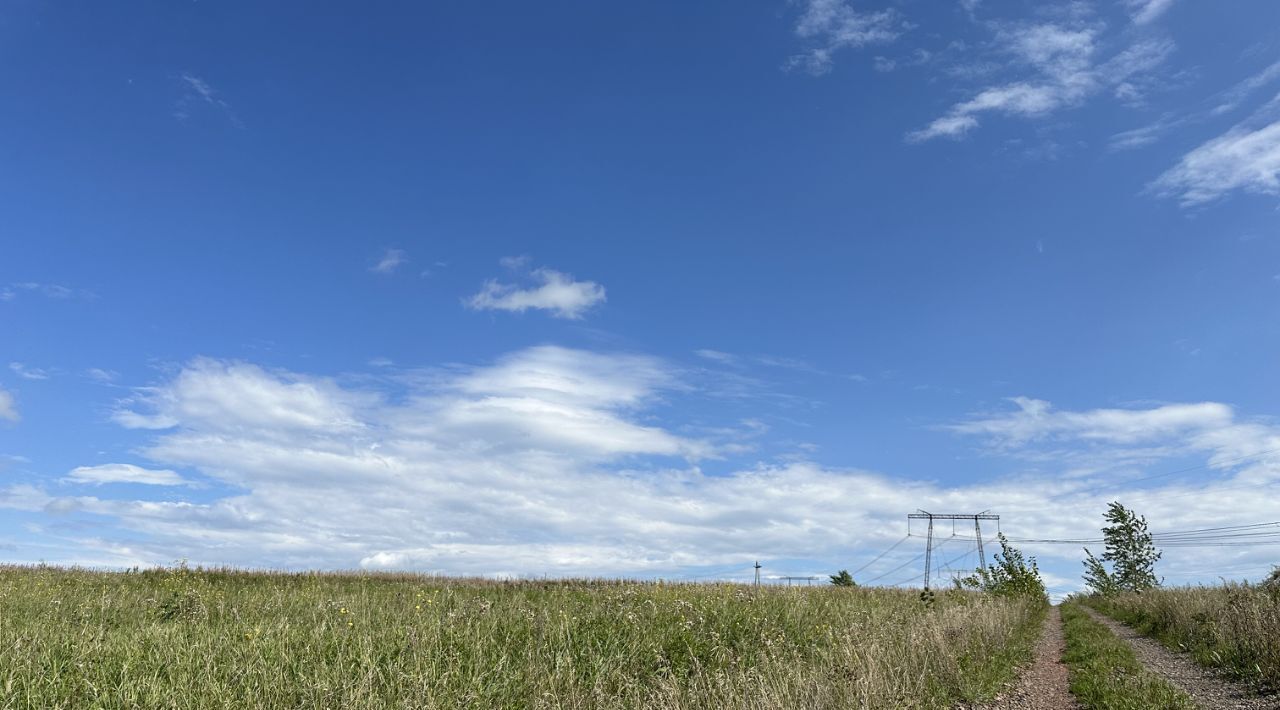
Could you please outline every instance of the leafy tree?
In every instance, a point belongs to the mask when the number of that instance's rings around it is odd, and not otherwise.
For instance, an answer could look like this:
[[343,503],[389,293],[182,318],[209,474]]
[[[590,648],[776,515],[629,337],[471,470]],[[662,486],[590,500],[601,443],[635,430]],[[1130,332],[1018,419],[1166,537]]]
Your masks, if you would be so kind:
[[1034,557],[1025,557],[1021,551],[1011,546],[1002,533],[997,536],[1001,546],[1001,552],[995,555],[995,563],[984,568],[978,568],[974,574],[960,581],[964,586],[976,589],[999,596],[1023,596],[1047,600],[1047,594]]
[[836,574],[829,575],[831,584],[836,586],[845,587],[853,587],[857,586],[856,583],[848,571],[842,569]]
[[1105,596],[1110,596],[1119,591],[1117,584],[1102,562],[1096,558],[1085,548],[1087,557],[1084,562],[1085,570],[1083,577],[1086,585],[1096,593]]
[[[1100,558],[1096,557],[1085,547],[1086,554],[1084,579],[1087,585],[1100,595],[1108,595],[1120,592],[1139,592],[1159,586],[1161,582],[1154,573],[1154,564],[1163,554],[1156,549],[1145,518],[1126,508],[1118,502],[1111,502],[1104,518],[1110,524],[1102,529],[1105,548],[1104,554]],[[1112,563],[1109,572],[1104,562]]]

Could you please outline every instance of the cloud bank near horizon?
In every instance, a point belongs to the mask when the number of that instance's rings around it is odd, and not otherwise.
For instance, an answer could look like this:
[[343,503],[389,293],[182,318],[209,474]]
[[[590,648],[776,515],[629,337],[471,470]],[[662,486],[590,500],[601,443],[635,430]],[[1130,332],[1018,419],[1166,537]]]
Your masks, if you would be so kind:
[[[1022,397],[997,411],[942,426],[940,434],[970,437],[990,454],[1022,460],[1027,471],[1016,478],[953,486],[803,460],[766,460],[718,473],[707,470],[735,450],[731,435],[691,436],[675,422],[663,422],[665,397],[698,393],[682,367],[652,356],[541,346],[513,352],[488,365],[398,372],[391,384],[267,369],[250,363],[201,358],[122,402],[115,421],[152,436],[140,453],[146,463],[78,467],[66,481],[93,486],[81,495],[24,483],[0,489],[0,507],[38,514],[45,533],[62,541],[66,560],[121,566],[167,563],[181,556],[198,563],[261,567],[398,569],[489,576],[557,575],[653,576],[767,560],[854,561],[892,543],[902,534],[902,514],[917,509],[995,510],[1005,515],[1005,528],[1040,537],[1073,537],[1094,529],[1107,500],[1131,501],[1163,530],[1263,520],[1274,514],[1256,490],[1280,479],[1280,429],[1264,421],[1243,420],[1224,403],[1177,403],[1131,409],[1057,410],[1048,402]],[[1203,471],[1149,485],[1128,484],[1156,463],[1190,458],[1204,461]],[[62,524],[78,516],[101,516],[114,524],[93,534]],[[171,493],[162,500],[111,494],[127,482]],[[1031,550],[1069,570],[1079,551],[1047,548]],[[1226,557],[1231,564],[1264,568],[1265,554],[1248,549]],[[917,552],[908,544],[862,576],[891,569]],[[208,487],[214,495],[172,496],[187,481]]]

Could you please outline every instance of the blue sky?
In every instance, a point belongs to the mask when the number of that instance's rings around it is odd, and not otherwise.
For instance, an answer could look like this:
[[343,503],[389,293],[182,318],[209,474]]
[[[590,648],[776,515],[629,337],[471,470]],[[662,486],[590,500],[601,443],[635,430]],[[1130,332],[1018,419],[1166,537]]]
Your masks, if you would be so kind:
[[[190,561],[293,568],[396,568],[472,574],[747,575],[755,558],[780,575],[856,568],[900,538],[914,508],[998,511],[1006,530],[1029,538],[1093,535],[1108,499],[1130,500],[1159,530],[1272,520],[1280,473],[1279,371],[1280,5],[1258,1],[1217,8],[1187,0],[1068,2],[775,0],[761,2],[330,6],[307,3],[57,3],[17,0],[0,5],[0,156],[0,553],[5,559],[113,566]],[[1162,564],[1171,582],[1263,574],[1276,555],[1262,548],[1170,551]],[[1078,584],[1079,549],[1034,548],[1057,590]],[[922,544],[912,540],[867,569],[864,580],[911,560]]]

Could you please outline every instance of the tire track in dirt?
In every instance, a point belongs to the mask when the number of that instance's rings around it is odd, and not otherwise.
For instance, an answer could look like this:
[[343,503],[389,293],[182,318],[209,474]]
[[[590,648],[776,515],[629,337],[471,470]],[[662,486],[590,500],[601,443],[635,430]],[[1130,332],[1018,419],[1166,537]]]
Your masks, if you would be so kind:
[[1032,663],[1023,669],[1017,682],[988,705],[981,706],[981,710],[1075,710],[1081,707],[1069,690],[1068,670],[1062,659],[1065,644],[1059,607],[1052,606],[1046,616],[1042,632],[1034,650]]
[[1086,606],[1080,605],[1089,615],[1131,646],[1143,666],[1185,692],[1201,707],[1216,710],[1280,710],[1280,695],[1262,695],[1246,684],[1224,679],[1213,671],[1197,664],[1188,654],[1173,652],[1153,639],[1143,636],[1131,628]]

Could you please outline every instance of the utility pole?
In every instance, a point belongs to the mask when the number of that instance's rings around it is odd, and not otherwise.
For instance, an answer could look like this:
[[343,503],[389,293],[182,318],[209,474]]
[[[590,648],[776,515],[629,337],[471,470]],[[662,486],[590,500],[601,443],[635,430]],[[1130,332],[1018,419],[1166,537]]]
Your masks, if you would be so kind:
[[980,567],[981,569],[985,569],[985,555],[983,547],[982,535],[980,525],[980,520],[978,515],[974,515],[975,533],[977,543],[977,549],[979,557]]
[[999,515],[993,515],[986,512],[975,514],[935,514],[920,510],[908,515],[909,524],[911,519],[923,519],[928,521],[926,540],[924,580],[924,589],[928,590],[930,586],[932,547],[934,520],[974,520],[978,551],[981,568],[985,568],[985,555],[983,547],[980,520],[990,520],[999,521]]
[[754,581],[754,585],[759,588],[760,582],[760,570],[762,566],[757,559],[754,565],[754,572],[755,576]]

